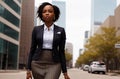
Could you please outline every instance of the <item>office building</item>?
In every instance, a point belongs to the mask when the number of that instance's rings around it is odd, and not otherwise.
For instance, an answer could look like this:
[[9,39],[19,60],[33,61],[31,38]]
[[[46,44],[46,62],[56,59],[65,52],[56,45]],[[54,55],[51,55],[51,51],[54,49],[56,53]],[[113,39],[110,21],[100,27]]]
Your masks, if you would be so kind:
[[94,32],[98,29],[96,28],[100,28],[99,27],[109,15],[114,15],[114,9],[116,8],[117,2],[116,0],[92,0],[92,4],[90,5],[92,5],[91,10],[91,35],[94,35]]
[[19,68],[25,68],[26,66],[27,61],[28,57],[28,55],[30,48],[31,44],[31,40],[32,30],[34,26],[34,9],[35,11],[34,7],[35,5],[34,4],[35,0],[23,0],[22,3],[22,8],[21,23],[20,38],[20,48],[19,53],[20,51],[19,56]]
[[[73,56],[73,44],[69,42],[67,42],[65,46],[65,50],[68,54],[69,53]],[[71,60],[65,64],[67,64],[67,67],[70,67],[71,69],[73,62],[73,58],[72,56],[72,60]]]
[[120,4],[115,10],[115,16],[114,14],[115,18],[115,25],[117,29],[117,34],[115,35],[120,36]]
[[85,31],[84,40],[84,45],[88,43],[88,38],[89,40],[90,35],[89,31]]
[[73,44],[69,42],[66,42],[65,48],[68,53],[73,54]]
[[52,3],[53,4],[57,6],[58,8],[59,6],[60,12],[60,16],[57,22],[55,23],[58,25],[62,27],[66,28],[66,2],[64,1],[57,0],[53,0]]
[[0,0],[0,69],[16,69],[18,68],[19,54],[19,43],[20,45],[19,40],[20,34],[21,18],[21,6],[22,0]]

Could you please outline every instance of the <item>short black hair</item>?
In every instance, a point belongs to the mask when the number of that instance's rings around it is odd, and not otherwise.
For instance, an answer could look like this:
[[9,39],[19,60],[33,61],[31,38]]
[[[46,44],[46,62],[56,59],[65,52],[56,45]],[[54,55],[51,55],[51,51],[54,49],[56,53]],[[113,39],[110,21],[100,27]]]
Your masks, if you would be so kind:
[[38,9],[37,13],[39,18],[43,21],[45,20],[42,19],[42,15],[43,9],[46,5],[48,5],[52,6],[54,10],[55,16],[54,21],[53,19],[54,22],[58,20],[60,14],[60,10],[59,9],[56,5],[52,5],[51,3],[45,2],[41,4]]

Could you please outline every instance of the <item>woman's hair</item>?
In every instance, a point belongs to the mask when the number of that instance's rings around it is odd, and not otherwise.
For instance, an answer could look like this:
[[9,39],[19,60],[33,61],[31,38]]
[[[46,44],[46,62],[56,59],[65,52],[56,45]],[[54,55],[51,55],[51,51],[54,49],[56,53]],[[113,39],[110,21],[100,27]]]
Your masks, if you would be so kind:
[[60,13],[60,12],[59,8],[55,5],[53,5],[47,2],[45,2],[41,4],[38,9],[37,13],[39,18],[43,21],[45,20],[42,19],[42,15],[43,9],[46,5],[49,5],[53,7],[55,16],[54,21],[53,19],[54,22],[58,20]]

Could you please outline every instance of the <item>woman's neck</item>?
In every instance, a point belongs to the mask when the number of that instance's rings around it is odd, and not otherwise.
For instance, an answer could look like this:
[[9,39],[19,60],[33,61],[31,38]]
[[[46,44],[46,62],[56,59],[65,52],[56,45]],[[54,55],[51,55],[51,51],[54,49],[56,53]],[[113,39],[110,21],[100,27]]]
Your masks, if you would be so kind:
[[45,23],[45,25],[49,28],[53,23],[53,22],[49,23]]

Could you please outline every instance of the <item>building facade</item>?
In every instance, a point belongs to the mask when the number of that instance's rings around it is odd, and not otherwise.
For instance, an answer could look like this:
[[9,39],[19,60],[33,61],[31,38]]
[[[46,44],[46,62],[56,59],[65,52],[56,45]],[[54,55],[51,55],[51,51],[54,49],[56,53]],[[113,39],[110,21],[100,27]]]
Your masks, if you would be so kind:
[[65,48],[68,53],[73,54],[73,44],[69,42],[66,42]]
[[20,34],[21,18],[21,6],[22,0],[0,0],[0,69],[17,69],[18,67],[19,51],[19,40]]
[[66,2],[64,1],[56,0],[52,0],[52,4],[57,5],[55,6],[59,7],[60,11],[60,16],[57,22],[55,23],[58,25],[64,28],[66,28]]
[[20,46],[19,50],[20,48],[19,53],[19,68],[22,69],[26,67],[27,59],[28,59],[28,55],[30,48],[31,44],[31,40],[32,30],[34,26],[34,19],[35,15],[34,17],[35,3],[34,5],[35,1],[36,0],[23,0],[22,3],[22,8],[21,23],[20,38]]
[[84,38],[84,45],[88,43],[88,40],[90,36],[90,32],[89,31],[85,31]]
[[[69,42],[67,42],[65,46],[65,50],[66,52],[71,54],[73,56],[73,44]],[[72,60],[71,60],[65,64],[67,64],[68,65],[66,66],[71,68],[73,66],[73,58],[72,56]]]
[[92,0],[92,4],[90,5],[92,5],[91,10],[91,36],[95,34],[94,33],[98,28],[105,20],[109,15],[114,15],[114,9],[115,9],[117,5],[117,1],[115,0]]
[[119,36],[120,36],[120,3],[119,5],[115,10],[115,16],[114,14],[115,18],[115,25],[117,29],[118,30],[116,35]]

